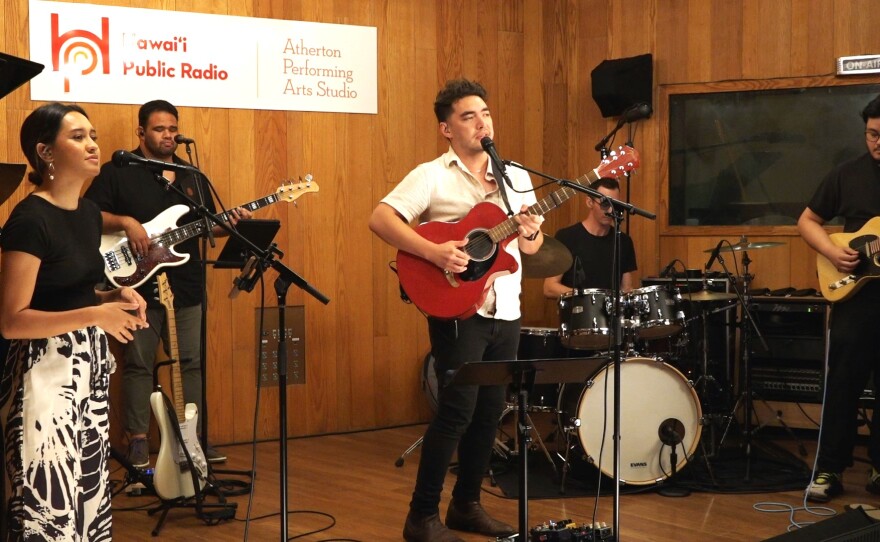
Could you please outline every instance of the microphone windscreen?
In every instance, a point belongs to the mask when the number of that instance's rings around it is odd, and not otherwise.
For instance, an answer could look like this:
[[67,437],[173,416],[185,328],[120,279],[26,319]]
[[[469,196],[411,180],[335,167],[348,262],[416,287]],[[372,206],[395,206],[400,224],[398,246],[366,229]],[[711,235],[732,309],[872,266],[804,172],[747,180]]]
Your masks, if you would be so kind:
[[117,167],[125,167],[127,164],[128,166],[126,156],[128,153],[123,150],[118,150],[113,153],[112,158],[112,163]]

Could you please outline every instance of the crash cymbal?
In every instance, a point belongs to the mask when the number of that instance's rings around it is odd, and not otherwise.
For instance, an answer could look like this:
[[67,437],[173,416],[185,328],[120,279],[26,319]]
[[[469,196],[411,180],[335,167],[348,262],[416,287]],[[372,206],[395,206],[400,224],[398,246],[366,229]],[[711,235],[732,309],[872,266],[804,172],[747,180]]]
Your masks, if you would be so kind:
[[[738,243],[729,245],[725,244],[719,250],[719,252],[730,252],[754,250],[774,247],[786,244],[783,242],[776,242],[770,241],[750,243],[744,235]],[[715,248],[712,248],[702,251],[708,253],[714,252]]]
[[542,245],[538,252],[532,255],[522,254],[523,273],[523,277],[528,278],[544,278],[562,274],[570,268],[573,260],[570,251],[561,242],[554,238],[548,236],[544,236],[544,240]]
[[683,299],[693,302],[707,302],[726,301],[736,299],[736,295],[732,293],[720,292],[715,292],[707,290],[703,290],[696,292],[682,295]]

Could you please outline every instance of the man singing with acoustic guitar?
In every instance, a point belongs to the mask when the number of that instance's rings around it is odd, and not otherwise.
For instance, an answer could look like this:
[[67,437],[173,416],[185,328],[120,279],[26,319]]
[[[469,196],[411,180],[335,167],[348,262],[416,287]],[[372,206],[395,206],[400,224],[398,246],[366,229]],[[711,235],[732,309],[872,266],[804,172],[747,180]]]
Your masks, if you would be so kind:
[[[489,463],[498,421],[505,404],[505,389],[501,386],[448,386],[447,372],[468,361],[516,359],[520,332],[521,273],[519,264],[514,272],[507,274],[489,273],[473,308],[451,318],[428,314],[429,334],[440,389],[436,416],[426,430],[415,488],[403,532],[405,541],[416,542],[461,541],[449,528],[492,536],[510,536],[515,528],[490,517],[480,505],[480,486]],[[425,238],[408,225],[411,221],[466,222],[479,204],[499,207],[502,222],[508,210],[498,189],[503,175],[494,169],[484,148],[484,139],[494,137],[493,123],[486,101],[486,90],[478,83],[462,79],[450,81],[438,94],[434,106],[440,132],[449,142],[449,151],[434,160],[417,166],[375,207],[369,223],[372,231],[403,253],[423,261],[441,283],[464,283],[463,275],[471,262],[469,241],[460,236]],[[518,265],[521,261],[520,252],[533,255],[542,243],[541,216],[528,212],[528,207],[536,202],[528,174],[512,168],[508,172],[515,190],[505,189],[512,216],[509,233],[515,240],[497,245],[499,258],[512,258]],[[459,462],[458,475],[444,525],[439,516],[439,504],[446,472],[457,449]],[[437,292],[438,303],[451,303],[457,287],[450,292]]]

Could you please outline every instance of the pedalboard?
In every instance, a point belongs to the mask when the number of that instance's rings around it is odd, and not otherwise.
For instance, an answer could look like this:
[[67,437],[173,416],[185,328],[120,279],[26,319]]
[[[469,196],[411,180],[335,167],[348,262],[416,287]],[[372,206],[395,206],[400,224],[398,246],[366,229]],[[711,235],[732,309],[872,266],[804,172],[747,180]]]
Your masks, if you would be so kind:
[[[614,536],[611,528],[603,522],[592,524],[578,524],[569,519],[564,519],[557,521],[548,521],[529,530],[529,542],[614,542]],[[503,538],[496,538],[496,542],[506,542],[519,539],[517,534],[511,537]]]

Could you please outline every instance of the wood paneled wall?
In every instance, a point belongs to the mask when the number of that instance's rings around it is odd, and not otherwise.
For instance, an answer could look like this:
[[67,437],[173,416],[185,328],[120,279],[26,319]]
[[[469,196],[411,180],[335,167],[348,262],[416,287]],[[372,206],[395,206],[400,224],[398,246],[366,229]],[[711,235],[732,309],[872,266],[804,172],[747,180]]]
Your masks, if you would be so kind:
[[[278,240],[286,263],[332,299],[327,307],[293,288],[287,303],[306,305],[307,385],[290,387],[290,435],[314,434],[417,422],[429,416],[419,377],[428,344],[424,320],[415,309],[400,302],[397,283],[388,266],[395,252],[371,235],[366,222],[375,203],[415,165],[445,151],[430,104],[445,79],[463,76],[480,80],[489,90],[501,154],[558,177],[576,177],[595,167],[599,157],[592,147],[615,123],[602,117],[591,96],[590,72],[601,60],[653,53],[656,116],[640,125],[634,139],[643,161],[629,187],[633,204],[657,211],[661,205],[666,146],[660,91],[672,85],[830,76],[838,56],[873,53],[880,51],[880,15],[872,0],[234,0],[92,0],[100,4],[372,26],[379,28],[379,114],[371,115],[181,108],[180,129],[198,141],[202,165],[217,187],[225,204],[237,204],[272,192],[283,179],[312,173],[321,191],[301,198],[296,206],[279,204],[258,214],[283,220]],[[209,278],[208,393],[211,439],[217,443],[249,440],[255,407],[259,402],[258,437],[277,436],[277,388],[257,393],[255,382],[255,310],[260,304],[259,293],[227,299],[233,271],[211,271]],[[753,254],[755,286],[813,286],[813,255],[792,230],[716,230],[670,231],[658,223],[635,217],[628,225],[636,243],[640,277],[655,274],[663,263],[676,256],[696,268],[705,262],[704,250],[722,239],[785,240],[786,246]],[[105,160],[114,149],[134,147],[137,105],[85,104],[99,132]],[[17,135],[23,118],[35,108],[26,85],[0,102],[0,161],[23,162]],[[0,0],[0,50],[27,57],[27,0]],[[555,327],[555,303],[542,298],[540,281],[528,279],[523,300],[525,325]],[[545,229],[550,232],[579,219],[583,204],[580,197],[549,216]],[[0,208],[0,222],[28,190],[25,185]],[[264,302],[275,305],[269,274]]]

